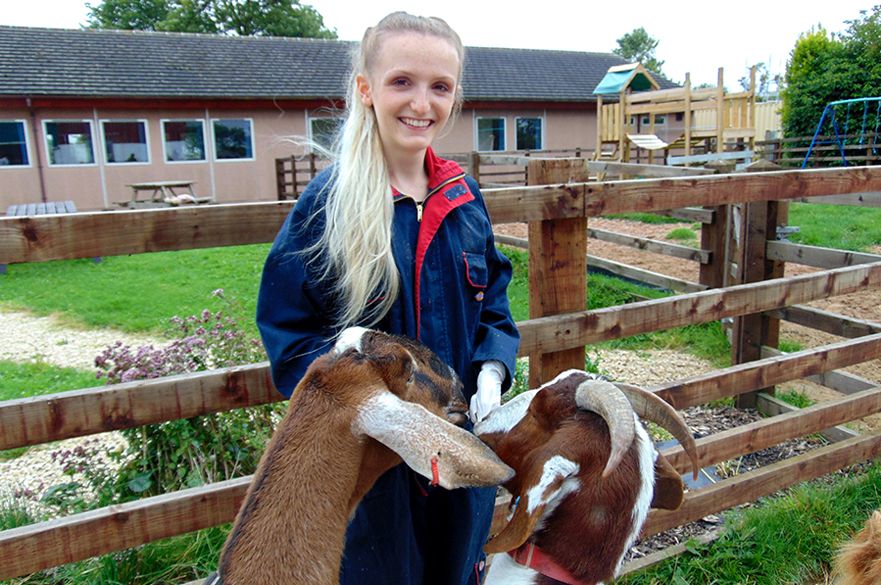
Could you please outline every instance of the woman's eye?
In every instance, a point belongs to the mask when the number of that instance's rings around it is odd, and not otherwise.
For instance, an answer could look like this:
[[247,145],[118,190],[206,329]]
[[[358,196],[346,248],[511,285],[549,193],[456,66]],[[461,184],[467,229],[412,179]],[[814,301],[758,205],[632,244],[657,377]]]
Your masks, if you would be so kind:
[[433,87],[436,91],[449,92],[450,90],[449,85],[445,84],[440,83],[442,84],[437,84]]
[[399,86],[405,86],[408,82],[409,81],[405,78],[397,78],[392,81],[392,85]]

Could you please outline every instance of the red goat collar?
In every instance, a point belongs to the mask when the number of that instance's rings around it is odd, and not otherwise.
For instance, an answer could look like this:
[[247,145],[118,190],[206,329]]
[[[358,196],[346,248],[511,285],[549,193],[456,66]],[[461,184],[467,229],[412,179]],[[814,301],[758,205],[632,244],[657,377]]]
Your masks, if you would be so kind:
[[518,548],[507,552],[516,563],[530,568],[547,577],[568,585],[590,585],[579,580],[568,571],[559,565],[549,556],[531,542],[526,542]]

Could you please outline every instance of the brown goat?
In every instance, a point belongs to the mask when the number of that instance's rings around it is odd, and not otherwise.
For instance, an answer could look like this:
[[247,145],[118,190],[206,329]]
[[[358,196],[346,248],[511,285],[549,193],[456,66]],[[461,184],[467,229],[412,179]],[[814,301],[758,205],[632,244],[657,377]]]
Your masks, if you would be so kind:
[[875,511],[871,517],[866,521],[863,528],[847,543],[841,547],[835,563],[836,581],[839,585],[876,585],[881,584],[881,511]]
[[523,393],[493,412],[474,430],[517,474],[504,485],[513,497],[510,521],[486,544],[487,553],[501,553],[494,558],[485,584],[490,585],[521,585],[558,582],[578,584],[599,583],[616,577],[624,556],[638,535],[650,507],[677,509],[683,498],[683,483],[677,472],[656,449],[636,414],[664,426],[679,440],[690,457],[696,476],[698,468],[694,440],[677,412],[655,395],[631,386],[591,379],[589,374],[569,370],[539,389]]
[[256,472],[220,557],[218,577],[209,583],[276,585],[337,585],[346,527],[358,503],[382,473],[403,461],[420,474],[433,479],[446,488],[499,485],[514,473],[472,434],[450,423],[465,423],[467,408],[456,374],[425,347],[406,339],[358,328],[345,331],[333,350],[315,361],[293,393],[287,413],[270,442]]

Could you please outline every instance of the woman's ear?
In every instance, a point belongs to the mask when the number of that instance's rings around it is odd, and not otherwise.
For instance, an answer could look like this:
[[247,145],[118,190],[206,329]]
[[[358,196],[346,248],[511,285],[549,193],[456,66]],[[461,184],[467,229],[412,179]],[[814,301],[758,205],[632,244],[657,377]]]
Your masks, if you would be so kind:
[[369,81],[363,74],[358,74],[355,79],[357,88],[362,104],[366,107],[373,107],[372,98]]

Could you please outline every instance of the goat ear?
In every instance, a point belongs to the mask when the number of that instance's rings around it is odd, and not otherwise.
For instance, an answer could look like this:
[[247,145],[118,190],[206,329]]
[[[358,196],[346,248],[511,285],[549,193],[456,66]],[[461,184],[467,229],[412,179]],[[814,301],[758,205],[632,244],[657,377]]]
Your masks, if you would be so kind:
[[489,540],[484,549],[486,553],[490,554],[510,551],[520,546],[531,536],[549,504],[562,495],[564,481],[579,472],[579,465],[558,454],[560,450],[544,449],[546,456],[537,458],[535,463],[530,466],[527,476],[523,479],[521,493],[515,496],[516,506],[512,518],[499,534]]
[[652,508],[672,510],[678,509],[682,503],[684,498],[684,487],[683,482],[679,474],[676,470],[663,455],[659,454],[655,464],[655,485],[653,499],[651,503]]
[[353,422],[353,432],[372,437],[399,455],[413,470],[447,489],[467,487],[500,485],[513,477],[514,471],[500,460],[494,452],[474,435],[434,415],[420,405],[403,400],[382,388],[359,406],[359,411]]

